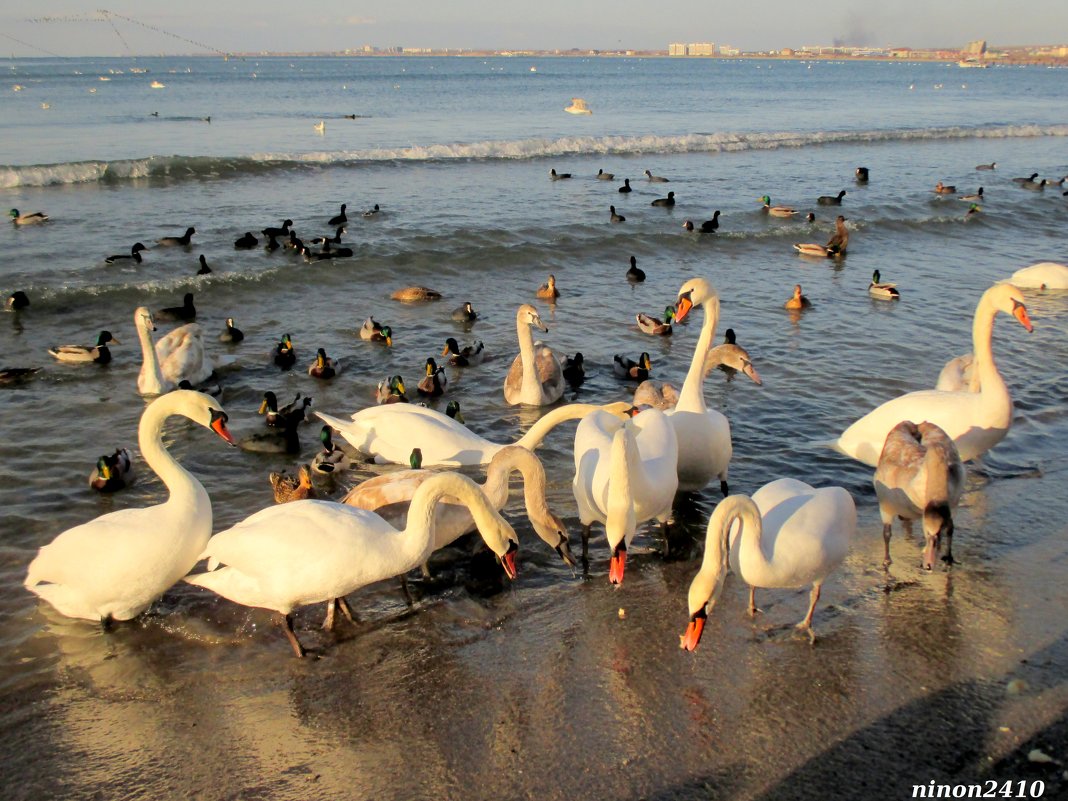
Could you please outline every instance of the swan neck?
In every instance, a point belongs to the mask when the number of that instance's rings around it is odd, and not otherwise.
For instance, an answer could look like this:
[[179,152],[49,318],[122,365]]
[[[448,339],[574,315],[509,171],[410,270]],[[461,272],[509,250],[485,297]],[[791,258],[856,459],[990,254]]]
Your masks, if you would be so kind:
[[142,415],[138,431],[139,445],[143,459],[163,482],[171,495],[167,502],[183,509],[206,506],[210,516],[210,499],[200,482],[179,463],[164,446],[162,440],[162,428],[167,418],[174,415],[190,416],[180,408],[181,395],[162,395],[151,404]]
[[703,394],[703,387],[705,356],[713,340],[718,322],[719,306],[719,297],[710,297],[700,304],[704,314],[701,331],[687,375],[679,394],[679,400],[676,408],[680,410],[702,412],[706,411]]
[[523,478],[524,499],[528,517],[548,516],[549,512],[545,497],[546,478],[544,468],[538,458],[527,449],[515,446],[508,446],[501,450],[492,460],[487,472],[487,480],[483,486],[483,490],[486,496],[497,509],[502,509],[507,503],[509,492],[509,478],[514,471],[518,470]]
[[582,418],[593,411],[602,407],[592,404],[573,403],[555,408],[537,420],[525,434],[518,440],[514,444],[532,451],[539,446],[551,430],[561,423],[569,420]]
[[435,539],[435,506],[445,496],[449,496],[468,508],[483,538],[492,550],[502,556],[508,549],[508,541],[501,533],[499,518],[480,486],[466,477],[456,473],[442,473],[429,478],[418,487],[410,503],[406,527],[403,532],[403,550],[407,551],[413,567],[425,562],[433,551]]
[[532,331],[529,324],[517,317],[517,333],[520,349],[521,363],[523,371],[521,390],[522,402],[537,405],[541,403],[541,386],[538,380]]
[[152,395],[159,395],[163,393],[163,378],[155,348],[152,333],[145,320],[138,318],[137,327],[142,353],[143,362],[140,376],[139,389],[143,394]]
[[985,294],[976,310],[973,322],[973,351],[975,360],[973,371],[978,377],[980,385],[980,394],[987,395],[1000,390],[1007,394],[1007,388],[998,370],[994,359],[992,347],[992,336],[997,309]]
[[641,458],[632,432],[625,423],[614,434],[610,452],[610,470],[605,529],[609,546],[614,548],[619,542],[632,539],[637,527],[637,523],[632,490],[632,474],[636,476],[641,469]]
[[[690,588],[689,595],[690,614],[695,613],[707,603],[715,603],[722,588],[726,577],[730,544],[730,533],[733,523],[738,520],[740,528],[739,537],[760,542],[761,522],[759,511],[748,495],[733,495],[726,498],[717,505],[707,525],[705,549],[701,567]],[[751,528],[756,534],[747,534]]]

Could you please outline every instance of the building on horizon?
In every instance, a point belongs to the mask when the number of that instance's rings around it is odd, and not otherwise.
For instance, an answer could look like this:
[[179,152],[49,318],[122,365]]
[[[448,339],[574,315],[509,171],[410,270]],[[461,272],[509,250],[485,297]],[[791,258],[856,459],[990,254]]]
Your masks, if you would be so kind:
[[987,50],[987,44],[986,40],[977,40],[968,43],[962,52],[964,56],[977,57],[981,57],[985,55]]
[[713,56],[715,53],[715,44],[711,42],[689,43],[679,43],[669,43],[668,50],[668,56]]

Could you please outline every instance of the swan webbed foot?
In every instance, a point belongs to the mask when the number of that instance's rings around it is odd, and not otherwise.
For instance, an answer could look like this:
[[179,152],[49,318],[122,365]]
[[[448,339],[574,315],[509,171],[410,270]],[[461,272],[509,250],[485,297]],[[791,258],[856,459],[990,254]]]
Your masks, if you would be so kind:
[[806,632],[808,634],[810,645],[815,645],[817,637],[808,619],[806,619],[796,624],[796,629]]
[[292,647],[297,658],[304,658],[306,651],[297,638],[292,625],[292,616],[287,614],[277,613],[278,619],[282,627],[284,632]]

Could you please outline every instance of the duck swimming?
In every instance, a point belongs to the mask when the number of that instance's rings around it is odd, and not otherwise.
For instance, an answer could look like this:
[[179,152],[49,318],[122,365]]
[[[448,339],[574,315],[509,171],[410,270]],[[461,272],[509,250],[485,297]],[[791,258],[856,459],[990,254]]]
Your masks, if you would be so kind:
[[451,319],[461,322],[472,322],[478,319],[478,314],[473,308],[471,302],[466,302],[451,313]]
[[224,343],[235,344],[240,343],[244,338],[244,333],[234,325],[234,318],[231,317],[226,319],[226,327],[223,333],[219,337],[219,341]]
[[114,454],[102,456],[98,459],[95,470],[89,475],[89,486],[99,492],[110,493],[118,491],[132,484],[134,480],[133,463],[129,451],[124,448],[114,450]]
[[791,310],[807,309],[811,307],[812,305],[808,298],[802,294],[802,289],[800,284],[796,284],[794,290],[792,297],[784,304],[784,308]]
[[190,226],[182,236],[171,236],[162,238],[157,240],[157,244],[164,247],[173,246],[189,246],[192,237],[196,229]]
[[484,356],[484,343],[480,340],[476,341],[471,345],[466,346],[461,349],[455,338],[449,337],[446,341],[441,356],[450,356],[449,361],[450,365],[461,367],[475,366],[481,362]]
[[283,369],[288,369],[292,368],[296,361],[296,356],[290,334],[286,332],[275,347],[274,359],[274,363]]
[[630,185],[629,178],[624,179],[624,185],[618,188],[618,193],[629,193],[633,191]]
[[669,182],[669,179],[659,176],[653,175],[650,170],[646,169],[644,172],[649,182]]
[[368,317],[363,323],[359,332],[360,338],[364,340],[384,342],[388,346],[392,346],[392,332],[390,326],[381,324],[374,320],[373,317]]
[[646,281],[646,275],[644,271],[637,267],[635,256],[630,256],[630,266],[626,274],[626,279],[632,283],[638,283]]
[[644,333],[652,335],[663,336],[672,334],[672,329],[671,322],[674,317],[674,306],[669,306],[665,308],[663,320],[641,313],[636,314],[636,319],[639,329]]
[[561,295],[556,287],[556,281],[554,275],[550,274],[547,283],[540,286],[536,292],[537,297],[548,300],[555,301]]
[[121,261],[127,260],[131,260],[139,264],[143,262],[143,257],[139,254],[147,248],[142,243],[138,242],[132,246],[129,254],[118,254],[110,256],[105,259],[105,263],[110,264]]
[[610,205],[610,222],[614,223],[623,222],[626,220],[626,217],[617,213],[614,205]]
[[883,283],[880,281],[881,275],[879,270],[875,270],[868,288],[869,294],[877,298],[889,300],[895,300],[900,298],[900,294],[894,283]]
[[18,226],[38,224],[48,221],[50,218],[45,214],[40,212],[36,212],[21,214],[18,209],[13,208],[9,210],[9,215],[14,225]]
[[348,220],[346,213],[347,205],[343,203],[341,204],[339,214],[329,219],[327,225],[332,227],[343,226]]
[[772,206],[770,196],[764,195],[759,199],[763,206],[763,210],[770,215],[778,217],[790,217],[798,213],[795,208],[783,206]]
[[47,351],[59,361],[70,363],[83,363],[94,362],[102,365],[110,363],[112,356],[107,343],[121,344],[108,330],[102,330],[99,335],[95,346],[54,346]]
[[154,319],[158,321],[179,321],[188,322],[196,320],[196,309],[193,302],[194,298],[193,293],[186,293],[183,298],[183,306],[167,307],[155,313]]
[[554,167],[553,169],[550,170],[550,176],[553,181],[572,178],[572,173],[557,173]]
[[820,205],[841,205],[843,197],[846,195],[846,190],[842,190],[835,196],[821,196],[817,198],[817,203]]
[[234,245],[235,249],[249,249],[255,247],[258,243],[257,238],[250,232],[246,232],[243,236],[235,240]]
[[670,191],[666,198],[658,198],[653,200],[650,205],[657,207],[673,207],[676,203],[674,196],[676,194],[672,191]]
[[311,376],[323,380],[328,380],[333,378],[341,372],[341,365],[339,361],[328,357],[324,348],[318,348],[315,360],[309,367],[307,372]]

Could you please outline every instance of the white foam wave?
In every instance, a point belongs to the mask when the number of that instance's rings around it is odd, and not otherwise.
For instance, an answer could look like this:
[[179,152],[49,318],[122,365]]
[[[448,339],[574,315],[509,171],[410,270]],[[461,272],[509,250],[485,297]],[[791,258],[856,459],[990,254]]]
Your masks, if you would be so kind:
[[0,167],[0,188],[71,184],[158,176],[217,179],[221,174],[236,177],[242,174],[310,165],[341,165],[391,161],[522,160],[581,155],[638,155],[701,152],[730,152],[816,146],[835,144],[929,140],[1068,137],[1068,125],[1005,125],[1001,126],[796,132],[702,133],[671,135],[535,138],[513,140],[415,145],[407,147],[301,153],[258,153],[240,157],[156,156],[138,159]]

